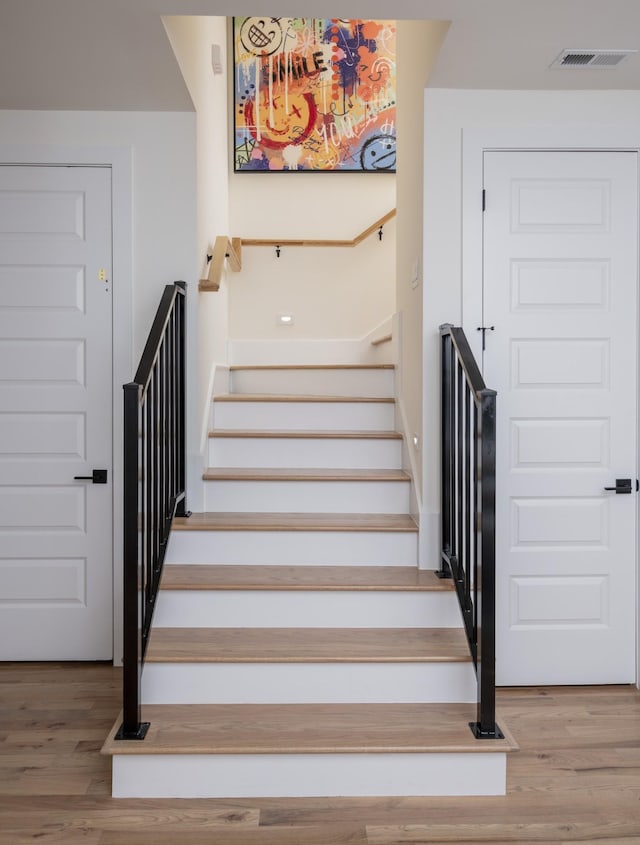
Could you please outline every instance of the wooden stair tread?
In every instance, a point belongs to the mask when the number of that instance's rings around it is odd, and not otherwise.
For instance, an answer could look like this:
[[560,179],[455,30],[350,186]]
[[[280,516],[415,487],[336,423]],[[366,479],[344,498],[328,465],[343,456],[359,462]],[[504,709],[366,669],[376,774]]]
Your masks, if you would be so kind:
[[258,513],[205,512],[193,514],[189,517],[175,517],[172,524],[174,530],[200,531],[209,530],[240,531],[238,530],[269,531],[344,531],[417,532],[417,525],[411,516],[404,514],[339,514],[317,513]]
[[200,663],[297,663],[394,662],[470,662],[470,656],[464,632],[456,628],[178,628],[153,628],[149,642],[146,658],[147,662]]
[[117,721],[102,750],[103,754],[259,754],[372,753],[502,753],[517,750],[517,746],[505,728],[503,719],[498,721],[507,738],[503,740],[476,740],[468,726],[477,717],[474,704],[302,704],[143,705],[142,718],[152,724],[144,741],[114,741],[114,735],[121,721]]
[[366,397],[337,395],[316,395],[276,394],[232,393],[215,395],[211,401],[218,402],[275,402],[282,403],[287,402],[292,403],[296,402],[307,403],[381,403],[394,404],[396,400],[392,397]]
[[214,429],[209,432],[209,438],[255,438],[278,439],[327,439],[331,440],[340,439],[389,440],[402,440],[402,434],[393,431],[357,430],[305,430],[295,429],[291,430],[249,429]]
[[344,363],[342,364],[272,364],[250,365],[232,365],[228,368],[231,372],[238,371],[320,371],[343,370],[391,370],[395,369],[395,365],[390,363]]
[[264,481],[363,481],[386,482],[410,482],[410,476],[405,471],[397,469],[360,469],[334,468],[330,469],[316,468],[208,468],[203,475],[204,480]]
[[415,567],[377,566],[301,566],[166,564],[163,570],[161,589],[172,590],[286,590],[290,591],[303,590],[332,591],[348,590],[369,591],[428,591],[449,592],[453,590],[453,581],[438,578],[433,570],[420,570]]

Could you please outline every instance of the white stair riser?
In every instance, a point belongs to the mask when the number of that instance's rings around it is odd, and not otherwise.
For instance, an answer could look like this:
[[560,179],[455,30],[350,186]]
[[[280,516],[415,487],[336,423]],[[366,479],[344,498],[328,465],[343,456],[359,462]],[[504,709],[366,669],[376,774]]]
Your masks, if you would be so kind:
[[473,703],[477,697],[477,688],[473,666],[470,662],[399,663],[168,663],[146,662],[142,682],[142,699],[145,704],[156,704],[293,703],[434,703],[451,701]]
[[389,628],[460,627],[460,614],[454,592],[351,591],[198,590],[160,590],[154,613],[154,627],[210,627],[253,628],[276,627],[324,628],[328,626],[340,628]]
[[396,469],[401,467],[401,441],[397,439],[286,438],[234,437],[210,437],[208,458],[210,467],[275,468],[319,468]]
[[289,338],[274,340],[230,340],[228,344],[228,358],[232,365],[237,366],[275,365],[280,366],[320,365],[325,367],[349,364],[370,365],[393,363],[392,344],[388,343],[373,347],[373,339],[393,333],[392,317],[365,338],[340,340],[323,338],[300,340]]
[[394,393],[394,370],[384,369],[289,370],[239,370],[231,372],[231,392],[245,394],[313,395],[378,397],[392,397]]
[[248,481],[213,480],[205,482],[205,511],[303,513],[407,513],[410,508],[410,486],[408,481]]
[[214,401],[212,405],[211,428],[227,429],[294,430],[316,429],[321,430],[393,430],[395,421],[395,405],[390,403],[320,402],[236,402]]
[[417,532],[294,531],[172,531],[165,563],[273,565],[350,565],[415,566],[417,559]]
[[506,791],[506,754],[466,753],[379,753],[339,754],[174,755],[118,755],[113,758],[113,796],[117,798],[230,798],[340,796],[423,796],[504,795]]

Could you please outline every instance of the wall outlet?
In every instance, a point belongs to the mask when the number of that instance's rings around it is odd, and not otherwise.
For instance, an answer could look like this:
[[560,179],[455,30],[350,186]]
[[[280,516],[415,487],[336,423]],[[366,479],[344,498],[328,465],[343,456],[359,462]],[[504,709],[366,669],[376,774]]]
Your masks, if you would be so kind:
[[212,60],[212,68],[214,75],[219,75],[223,74],[224,70],[221,45],[217,44],[212,44],[211,56]]

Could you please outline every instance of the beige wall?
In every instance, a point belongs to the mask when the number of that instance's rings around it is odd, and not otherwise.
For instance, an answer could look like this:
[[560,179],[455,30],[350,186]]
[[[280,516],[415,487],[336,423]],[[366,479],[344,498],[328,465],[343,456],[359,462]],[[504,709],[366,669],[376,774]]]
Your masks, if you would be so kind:
[[[354,248],[283,248],[278,259],[273,248],[253,247],[243,249],[243,271],[233,279],[230,294],[230,336],[234,339],[284,339],[317,339],[357,338],[367,334],[395,311],[395,220],[385,227],[383,241],[374,236]],[[393,174],[302,173],[262,174],[240,173],[231,176],[230,199],[231,232],[235,236],[254,238],[351,239],[395,207],[395,178]],[[279,313],[293,313],[295,326],[283,329],[275,323]]]
[[[355,248],[282,248],[279,259],[273,247],[243,248],[243,270],[233,278],[230,297],[230,335],[233,340],[260,339],[264,340],[355,339],[365,336],[395,312],[395,219],[385,225],[382,243],[375,234]],[[283,177],[288,183],[278,193],[284,205],[278,211],[279,237],[352,238],[394,206],[394,198],[379,177],[361,176],[362,180],[373,179],[379,189],[371,199],[378,199],[378,193],[387,198],[384,210],[372,210],[373,203],[362,204],[357,200],[365,192],[362,186],[349,189],[337,183],[347,176],[331,174],[327,176],[315,175],[311,193],[306,193],[304,185],[294,184],[299,177]],[[304,198],[325,208],[325,216],[334,218],[331,231],[325,222],[306,217],[306,231],[293,232],[302,228],[297,215],[290,210],[297,207],[298,198]],[[278,314],[293,314],[294,326],[283,327],[275,322]],[[232,231],[246,233],[240,213]],[[267,237],[259,225],[251,230],[253,237]],[[334,203],[341,209],[340,215],[332,210]],[[331,180],[333,186],[321,183],[323,179]],[[263,177],[258,179],[263,188],[267,179]]]
[[419,507],[421,500],[422,466],[412,440],[413,433],[419,437],[419,450],[422,442],[422,385],[423,235],[423,146],[424,142],[423,119],[424,88],[448,28],[448,23],[431,21],[398,21],[398,94],[397,143],[398,165],[396,186],[398,213],[397,217],[396,300],[402,326],[400,411],[408,438],[409,458],[416,486]]

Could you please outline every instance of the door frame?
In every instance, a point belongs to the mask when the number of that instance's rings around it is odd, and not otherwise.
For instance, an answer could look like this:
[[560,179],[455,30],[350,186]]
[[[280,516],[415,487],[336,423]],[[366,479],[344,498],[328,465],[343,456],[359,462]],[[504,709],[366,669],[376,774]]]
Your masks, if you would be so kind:
[[[132,216],[132,149],[128,147],[93,146],[77,147],[58,145],[14,145],[0,144],[0,162],[4,165],[29,166],[52,166],[109,167],[111,171],[112,259],[113,292],[112,333],[112,370],[113,374],[112,395],[112,458],[113,474],[112,497],[113,551],[112,569],[113,605],[113,665],[122,665],[122,629],[123,607],[121,565],[121,552],[123,541],[121,512],[115,505],[123,500],[123,384],[131,379],[133,363],[133,325],[132,302],[133,283]],[[118,329],[116,343],[116,325]]]
[[[475,329],[477,325],[484,325],[482,318],[483,243],[483,224],[482,193],[484,182],[483,171],[484,153],[491,151],[573,151],[636,152],[640,163],[640,131],[625,127],[474,127],[463,129],[462,138],[462,322],[474,355],[481,362],[481,348],[479,336]],[[636,685],[640,690],[640,579],[638,537],[640,521],[640,496],[636,496],[635,570],[636,574]],[[636,357],[640,365],[640,312],[636,317]],[[640,399],[640,376],[636,388],[636,404]],[[640,465],[640,445],[637,437],[636,450],[637,460]],[[640,466],[636,465],[636,478],[640,478]],[[636,409],[640,420],[640,409]]]

